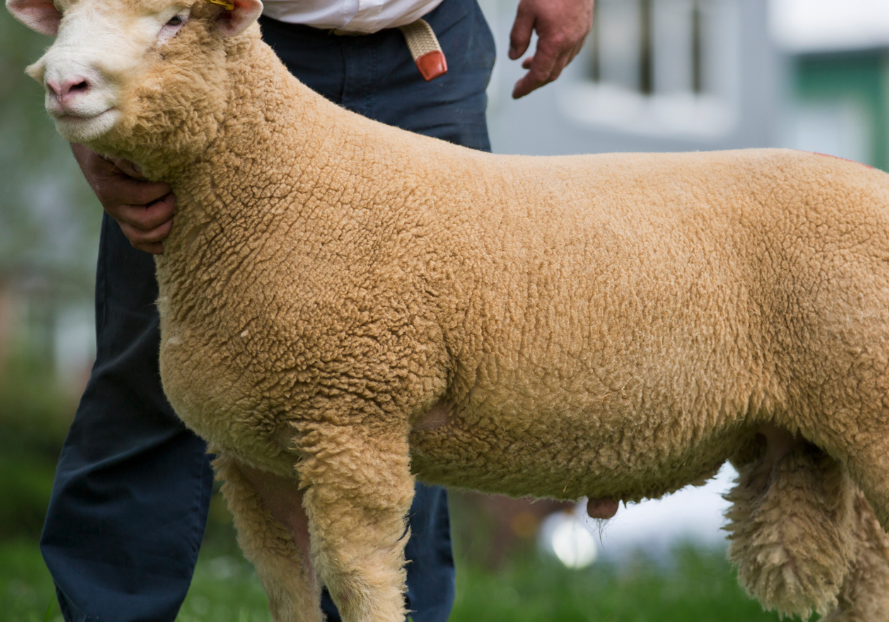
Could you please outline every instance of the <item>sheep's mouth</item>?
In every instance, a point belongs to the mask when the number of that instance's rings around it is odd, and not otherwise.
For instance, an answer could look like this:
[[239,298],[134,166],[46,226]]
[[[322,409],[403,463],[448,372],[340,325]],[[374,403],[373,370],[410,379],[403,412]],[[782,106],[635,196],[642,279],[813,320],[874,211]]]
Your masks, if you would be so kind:
[[70,142],[84,142],[94,140],[106,133],[113,127],[119,115],[119,111],[115,108],[109,108],[96,114],[86,114],[67,111],[59,114],[50,112],[56,124],[57,130],[61,136]]
[[51,116],[57,121],[72,123],[82,123],[97,119],[102,116],[115,110],[114,108],[109,108],[98,113],[90,114],[80,113],[68,110],[62,111],[50,111]]

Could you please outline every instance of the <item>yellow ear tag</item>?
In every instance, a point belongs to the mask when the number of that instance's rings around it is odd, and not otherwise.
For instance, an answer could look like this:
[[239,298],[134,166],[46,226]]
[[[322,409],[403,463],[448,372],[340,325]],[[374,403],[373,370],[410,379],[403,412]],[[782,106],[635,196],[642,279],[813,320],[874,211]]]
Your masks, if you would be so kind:
[[207,0],[207,2],[221,6],[227,10],[232,11],[235,7],[234,3],[230,0]]

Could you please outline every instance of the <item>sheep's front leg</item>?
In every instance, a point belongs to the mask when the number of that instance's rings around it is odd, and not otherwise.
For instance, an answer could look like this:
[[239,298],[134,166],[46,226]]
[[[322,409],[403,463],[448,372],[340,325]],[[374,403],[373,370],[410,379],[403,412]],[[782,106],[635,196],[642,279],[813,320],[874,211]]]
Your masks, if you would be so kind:
[[320,607],[320,588],[311,562],[305,516],[301,506],[302,496],[296,482],[258,471],[222,454],[213,462],[217,475],[223,482],[222,491],[234,518],[239,544],[245,556],[254,566],[269,600],[269,607],[274,622],[321,622],[323,618]]
[[304,503],[309,522],[312,556],[319,575],[327,587],[345,622],[402,622],[406,615],[404,596],[405,589],[404,548],[409,536],[405,521],[414,493],[414,481],[409,469],[409,454],[406,431],[393,431],[382,426],[340,426],[329,424],[315,424],[309,429],[301,430],[300,449],[305,457],[297,466],[301,481],[306,486]]

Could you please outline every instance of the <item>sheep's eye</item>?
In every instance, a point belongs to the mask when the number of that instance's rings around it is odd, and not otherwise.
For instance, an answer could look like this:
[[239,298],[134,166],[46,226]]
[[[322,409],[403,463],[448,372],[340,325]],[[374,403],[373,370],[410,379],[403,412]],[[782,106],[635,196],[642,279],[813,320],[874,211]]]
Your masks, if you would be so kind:
[[182,17],[178,15],[176,15],[169,20],[166,25],[169,26],[178,26],[183,25],[184,21]]

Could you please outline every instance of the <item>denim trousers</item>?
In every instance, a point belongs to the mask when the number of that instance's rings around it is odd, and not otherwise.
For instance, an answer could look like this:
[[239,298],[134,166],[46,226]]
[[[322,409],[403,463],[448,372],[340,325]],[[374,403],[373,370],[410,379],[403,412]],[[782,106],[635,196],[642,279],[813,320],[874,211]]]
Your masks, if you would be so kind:
[[[204,443],[182,425],[163,396],[158,367],[159,323],[155,302],[158,295],[152,256],[132,249],[116,223],[105,214],[102,226],[96,285],[97,359],[61,453],[41,541],[42,554],[52,575],[63,614],[67,621],[157,622],[174,620],[188,589],[204,531],[214,481]],[[473,148],[490,151],[485,118],[486,90],[495,56],[492,36],[475,0],[446,0],[425,17],[434,30],[447,57],[448,73],[427,84],[418,73],[400,30],[386,30],[366,36],[340,36],[321,30],[261,18],[263,36],[298,79],[337,104],[378,121]],[[409,518],[412,535],[407,545],[407,606],[415,622],[442,622],[448,618],[454,597],[454,570],[445,490],[418,484]],[[321,603],[331,621],[340,619],[327,594]]]

